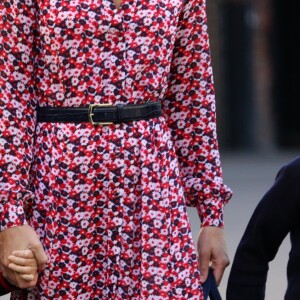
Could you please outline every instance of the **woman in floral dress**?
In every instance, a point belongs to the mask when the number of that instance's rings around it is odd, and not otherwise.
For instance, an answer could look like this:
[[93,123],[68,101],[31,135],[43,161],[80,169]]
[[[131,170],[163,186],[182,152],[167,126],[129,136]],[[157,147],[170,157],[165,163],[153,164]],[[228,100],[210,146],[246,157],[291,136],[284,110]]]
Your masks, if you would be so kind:
[[[6,273],[9,281],[21,287],[36,287],[14,291],[12,299],[203,299],[200,273],[185,205],[197,207],[202,227],[199,240],[200,262],[204,278],[209,259],[215,264],[216,276],[219,281],[227,264],[222,233],[224,207],[232,193],[223,183],[216,134],[215,103],[208,39],[205,0],[123,0],[119,8],[112,0],[2,0],[0,4],[0,187],[0,259],[2,268],[6,269],[6,254],[18,247],[32,249],[42,270],[37,283],[26,285],[18,278],[18,274]],[[94,125],[90,122],[49,122],[39,120],[38,112],[40,108],[69,108],[88,107],[93,104],[126,105],[141,105],[154,102],[162,105],[162,116],[111,124]]]

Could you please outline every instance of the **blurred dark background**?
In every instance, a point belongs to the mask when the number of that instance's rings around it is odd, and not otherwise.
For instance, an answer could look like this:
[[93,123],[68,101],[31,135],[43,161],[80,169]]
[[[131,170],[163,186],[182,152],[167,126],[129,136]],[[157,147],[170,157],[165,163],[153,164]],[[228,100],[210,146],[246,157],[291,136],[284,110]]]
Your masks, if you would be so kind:
[[[299,29],[300,25],[296,0],[287,1],[280,0],[206,0],[208,9],[208,21],[217,100],[218,137],[225,183],[233,189],[233,197],[225,208],[225,233],[230,261],[232,262],[237,245],[256,206],[262,197],[271,186],[279,169],[300,154],[300,120],[298,116],[300,109],[300,85],[298,81],[300,70],[300,54],[298,46],[300,38]],[[287,237],[281,246],[275,258],[271,263],[267,279],[266,300],[282,300],[287,286],[286,267],[290,249],[289,237]],[[190,209],[194,240],[196,241],[199,224],[199,219],[196,212]],[[219,288],[224,300],[227,281],[231,265],[226,270]]]
[[296,5],[296,0],[292,0],[287,3],[282,0],[207,0],[209,29],[217,99],[217,106],[219,141],[222,149],[249,150],[278,150],[294,149],[300,147],[300,121],[298,117],[300,106],[300,85],[297,81],[299,77],[300,67],[300,53],[296,45],[300,42],[298,11]]

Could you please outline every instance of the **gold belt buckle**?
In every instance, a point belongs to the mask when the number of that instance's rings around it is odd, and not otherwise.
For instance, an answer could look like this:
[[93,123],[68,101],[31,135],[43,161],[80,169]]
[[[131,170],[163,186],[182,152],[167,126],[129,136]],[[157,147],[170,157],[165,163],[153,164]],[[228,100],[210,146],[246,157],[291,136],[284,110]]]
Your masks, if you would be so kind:
[[113,105],[109,104],[91,104],[89,105],[88,114],[89,122],[93,125],[109,125],[114,123],[112,122],[96,122],[93,120],[94,110],[95,107],[113,107]]

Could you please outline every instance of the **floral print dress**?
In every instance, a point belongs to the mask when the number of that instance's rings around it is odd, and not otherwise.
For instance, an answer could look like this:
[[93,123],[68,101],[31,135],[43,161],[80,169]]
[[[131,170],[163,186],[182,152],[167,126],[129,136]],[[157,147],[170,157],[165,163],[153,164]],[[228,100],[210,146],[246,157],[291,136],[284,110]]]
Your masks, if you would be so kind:
[[[14,292],[12,299],[203,299],[196,255],[185,205],[197,207],[203,226],[223,226],[223,208],[232,193],[223,183],[216,135],[215,102],[207,30],[206,9],[204,0],[124,0],[118,10],[112,0],[1,0],[0,6],[0,230],[29,223],[39,235],[49,259],[46,269],[40,275],[37,286],[32,289]],[[143,103],[149,101],[160,101],[163,107],[163,116],[149,120],[94,127],[91,123],[36,123],[36,110],[38,106],[68,107],[87,106],[94,103]]]

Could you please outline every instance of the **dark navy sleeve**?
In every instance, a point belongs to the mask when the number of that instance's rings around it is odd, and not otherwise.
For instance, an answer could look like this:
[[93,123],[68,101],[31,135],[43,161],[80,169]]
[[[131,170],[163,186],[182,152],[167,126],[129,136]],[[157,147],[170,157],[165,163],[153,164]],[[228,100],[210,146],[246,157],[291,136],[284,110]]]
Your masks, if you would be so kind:
[[300,157],[290,163],[282,167],[278,173],[275,181],[273,185],[264,196],[256,208],[248,224],[236,251],[229,277],[227,289],[227,300],[263,300],[265,296],[266,281],[269,267],[269,262],[273,260],[282,242],[289,232],[297,226],[299,214],[299,190],[300,168]]

